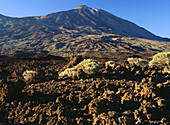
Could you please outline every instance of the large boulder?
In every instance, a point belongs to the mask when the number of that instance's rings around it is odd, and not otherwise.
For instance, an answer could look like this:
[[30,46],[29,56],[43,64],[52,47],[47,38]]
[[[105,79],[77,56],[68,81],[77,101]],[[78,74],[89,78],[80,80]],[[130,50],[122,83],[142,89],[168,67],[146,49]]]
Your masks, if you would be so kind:
[[83,57],[80,55],[76,56],[71,56],[70,58],[70,62],[69,62],[72,67],[77,65],[78,64],[82,61],[83,61]]
[[163,73],[167,73],[170,74],[170,66],[165,66],[163,69]]
[[79,79],[83,78],[87,78],[87,74],[81,69],[78,69],[77,72],[77,78]]
[[80,55],[76,56],[71,56],[70,59],[69,63],[66,65],[61,69],[60,68],[59,74],[63,71],[69,68],[71,68],[75,66],[81,62],[82,60],[83,62],[83,57]]

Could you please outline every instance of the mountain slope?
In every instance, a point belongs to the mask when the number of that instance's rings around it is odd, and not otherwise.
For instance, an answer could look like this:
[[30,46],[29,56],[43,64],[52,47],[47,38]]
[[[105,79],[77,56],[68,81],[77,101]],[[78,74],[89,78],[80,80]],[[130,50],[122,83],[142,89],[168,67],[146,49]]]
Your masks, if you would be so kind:
[[[16,18],[0,15],[0,54],[13,54],[16,52],[30,51],[39,52],[44,52],[67,51],[71,51],[72,46],[75,42],[75,40],[78,42],[74,47],[78,52],[81,47],[81,51],[90,50],[94,50],[89,48],[91,43],[92,42],[88,42],[85,48],[79,46],[83,46],[84,42],[89,40],[84,38],[89,35],[96,35],[98,38],[98,35],[104,36],[101,34],[115,34],[123,36],[143,38],[148,39],[162,41],[169,41],[169,39],[165,39],[157,36],[142,28],[133,23],[115,16],[103,10],[99,9],[91,8],[84,5],[80,5],[80,6],[76,8],[71,10],[54,13],[48,15],[42,16],[29,17],[21,18]],[[104,47],[96,48],[95,50],[117,51],[123,51],[113,46],[110,46],[113,50]],[[158,47],[160,52],[164,47],[165,50],[168,43],[165,43],[162,47]],[[108,44],[106,40],[103,44]],[[104,40],[98,40],[99,43]],[[145,50],[151,50],[146,47]],[[130,44],[126,44],[127,47]],[[64,37],[67,36],[67,38]]]
[[151,33],[143,28],[140,27],[133,23],[115,16],[103,10],[99,9],[90,8],[84,5],[80,5],[80,6],[74,9],[68,11],[64,11],[51,14],[43,16],[37,17],[16,18],[8,17],[1,15],[0,16],[0,32],[1,36],[5,33],[9,33],[13,31],[15,34],[14,30],[21,28],[21,29],[20,33],[21,32],[25,29],[22,29],[23,28],[31,30],[35,30],[38,27],[43,29],[48,32],[62,33],[60,32],[62,31],[67,34],[67,30],[75,30],[78,32],[82,33],[101,34],[102,32],[122,35],[134,37],[156,40],[166,40]]
[[84,27],[83,31],[84,30],[85,32],[86,27],[92,27],[96,32],[91,31],[91,33],[99,33],[103,32],[106,33],[110,33],[128,36],[143,38],[155,40],[164,40],[157,36],[156,36],[143,28],[140,27],[131,22],[128,21],[115,16],[103,10],[99,9],[90,8],[84,5],[82,5],[72,10],[56,13],[52,14],[42,17],[37,17],[37,19],[41,22],[45,24],[50,24],[50,26],[64,27],[64,28],[72,30],[73,29],[81,29],[78,27]]

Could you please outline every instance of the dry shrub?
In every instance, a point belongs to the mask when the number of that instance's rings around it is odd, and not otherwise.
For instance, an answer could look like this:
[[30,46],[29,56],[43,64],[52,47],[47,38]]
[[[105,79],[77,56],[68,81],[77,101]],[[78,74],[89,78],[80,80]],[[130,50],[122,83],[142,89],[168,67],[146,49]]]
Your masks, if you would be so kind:
[[29,70],[27,70],[23,72],[23,76],[25,80],[28,80],[34,76],[37,72],[35,71]]
[[96,74],[101,67],[102,67],[101,64],[96,61],[92,59],[85,59],[76,66],[75,67],[75,68],[80,69],[82,69],[85,73],[90,74]]
[[78,69],[82,69],[85,73],[89,75],[96,74],[101,67],[102,67],[101,64],[96,61],[92,59],[84,59],[83,61],[78,64],[74,67],[73,68],[69,68],[65,70],[58,75],[61,77],[66,76],[74,78],[76,75],[77,77],[77,73]]
[[162,53],[158,53],[152,57],[154,58],[149,62],[149,66],[155,65],[160,66],[170,66],[170,52],[160,52]]
[[68,76],[69,77],[73,77],[77,76],[77,69],[75,68],[70,68],[66,69],[58,75],[61,77]]
[[116,65],[117,64],[113,61],[108,61],[105,63],[105,67],[108,68],[109,67],[114,68]]
[[135,64],[139,66],[143,66],[148,65],[148,61],[140,58],[128,58],[127,61],[131,64]]

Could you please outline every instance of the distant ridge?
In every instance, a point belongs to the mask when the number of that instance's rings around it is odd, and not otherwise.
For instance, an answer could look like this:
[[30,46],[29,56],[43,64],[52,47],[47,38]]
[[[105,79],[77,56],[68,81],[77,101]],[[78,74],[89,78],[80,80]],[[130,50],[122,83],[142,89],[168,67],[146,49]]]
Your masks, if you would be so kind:
[[[16,51],[20,52],[23,51],[27,51],[31,50],[38,51],[49,51],[48,46],[56,46],[56,51],[60,51],[57,49],[65,46],[62,44],[58,38],[59,35],[67,35],[71,34],[74,38],[83,35],[95,35],[110,34],[114,34],[129,37],[143,38],[145,39],[161,41],[170,41],[170,38],[164,38],[157,36],[143,28],[129,21],[120,18],[116,16],[101,9],[91,8],[85,5],[81,5],[73,9],[67,11],[63,11],[42,16],[29,17],[19,18],[8,17],[0,14],[0,44],[1,54],[12,53]],[[66,39],[60,36],[62,40]]]

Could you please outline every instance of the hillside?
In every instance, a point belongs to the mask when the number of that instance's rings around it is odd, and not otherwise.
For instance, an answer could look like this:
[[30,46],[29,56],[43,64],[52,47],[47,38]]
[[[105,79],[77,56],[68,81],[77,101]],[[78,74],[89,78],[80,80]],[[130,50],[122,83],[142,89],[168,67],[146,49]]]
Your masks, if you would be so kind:
[[[80,5],[80,6],[76,8],[71,10],[54,13],[48,15],[36,17],[15,18],[2,15],[0,15],[0,54],[4,55],[9,54],[22,53],[23,51],[28,52],[39,52],[52,53],[64,51],[69,51],[71,52],[74,47],[75,51],[116,51],[126,51],[134,52],[137,51],[162,51],[169,50],[169,42],[156,42],[159,41],[169,41],[169,39],[162,38],[151,33],[144,28],[140,27],[133,23],[115,16],[112,14],[100,9],[91,8],[84,5]],[[114,40],[112,39],[116,36]]]

